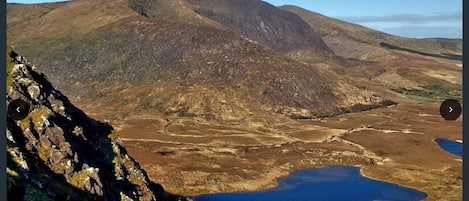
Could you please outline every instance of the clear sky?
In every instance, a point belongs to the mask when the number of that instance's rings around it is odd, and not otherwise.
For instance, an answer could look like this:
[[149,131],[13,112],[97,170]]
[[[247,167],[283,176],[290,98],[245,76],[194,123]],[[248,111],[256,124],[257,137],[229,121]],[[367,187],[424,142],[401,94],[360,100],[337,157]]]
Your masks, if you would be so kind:
[[462,38],[462,0],[264,0],[276,6],[287,5],[296,5],[312,11],[320,13],[324,15],[355,23],[395,35],[418,38],[431,37]]
[[[417,38],[433,37],[456,38],[462,38],[462,0],[263,0],[276,6],[287,5],[295,5],[331,17],[358,24],[395,35]],[[7,2],[26,3],[51,2],[50,0],[7,0]]]

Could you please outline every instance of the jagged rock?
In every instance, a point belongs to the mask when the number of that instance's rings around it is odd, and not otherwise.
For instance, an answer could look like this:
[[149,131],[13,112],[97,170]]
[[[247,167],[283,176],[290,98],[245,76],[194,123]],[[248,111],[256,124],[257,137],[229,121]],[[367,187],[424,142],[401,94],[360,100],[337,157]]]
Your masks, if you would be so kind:
[[30,96],[33,100],[38,100],[40,94],[40,90],[38,86],[29,86],[28,88],[28,92]]
[[62,94],[53,87],[41,72],[23,57],[8,49],[8,63],[7,68],[9,89],[7,99],[8,103],[16,99],[22,99],[31,105],[31,109],[27,117],[22,120],[15,120],[8,118],[7,144],[9,188],[8,195],[9,200],[79,200],[167,200],[178,197],[169,194],[160,189],[155,188],[144,171],[135,160],[128,155],[110,126],[92,119],[76,107]]

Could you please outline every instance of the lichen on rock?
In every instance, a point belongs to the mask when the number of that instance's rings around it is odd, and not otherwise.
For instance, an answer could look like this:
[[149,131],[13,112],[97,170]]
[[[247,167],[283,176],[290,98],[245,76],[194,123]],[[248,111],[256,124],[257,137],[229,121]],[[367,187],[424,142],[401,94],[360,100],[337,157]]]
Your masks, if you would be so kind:
[[61,92],[57,91],[42,73],[31,63],[8,47],[7,60],[7,104],[16,99],[21,99],[30,104],[31,108],[27,117],[21,120],[14,120],[8,117],[7,173],[8,177],[8,200],[168,200],[181,197],[171,195],[160,188],[155,188],[145,172],[133,158],[128,155],[124,148],[120,143],[111,126],[90,118],[83,112],[74,106]]

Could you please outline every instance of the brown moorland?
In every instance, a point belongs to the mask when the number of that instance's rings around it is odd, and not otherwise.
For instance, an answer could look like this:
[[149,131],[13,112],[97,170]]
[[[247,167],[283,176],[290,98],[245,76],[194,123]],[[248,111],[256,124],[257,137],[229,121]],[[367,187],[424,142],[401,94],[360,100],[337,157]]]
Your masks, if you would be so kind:
[[[107,122],[113,126],[129,152],[148,173],[152,181],[162,184],[171,193],[190,195],[218,192],[249,191],[274,187],[278,178],[283,177],[296,170],[331,165],[351,165],[360,167],[365,176],[417,189],[428,194],[427,200],[460,200],[462,196],[462,159],[443,151],[434,141],[438,138],[462,140],[462,117],[454,122],[445,121],[439,115],[439,103],[446,98],[462,99],[462,64],[460,60],[436,57],[435,54],[461,54],[461,41],[432,39],[435,43],[425,43],[420,40],[399,38],[397,44],[387,39],[379,40],[380,34],[367,37],[365,28],[347,24],[315,25],[301,14],[295,20],[303,20],[311,26],[313,31],[325,33],[334,28],[348,36],[329,34],[313,40],[322,40],[333,52],[308,61],[311,52],[298,51],[293,54],[278,52],[253,38],[248,38],[240,29],[215,18],[207,18],[207,9],[219,12],[220,8],[206,3],[203,11],[194,9],[194,2],[178,1],[92,1],[80,0],[48,7],[49,11],[44,15],[34,7],[8,4],[8,39],[20,53],[37,62],[55,84],[90,116]],[[380,42],[400,46],[401,50],[383,47]],[[228,16],[237,14],[220,13],[216,16]],[[357,52],[352,47],[364,47]],[[272,23],[271,28],[282,29]],[[414,52],[430,53],[425,56]],[[13,14],[26,12],[30,15]],[[342,66],[345,59],[348,67]]]

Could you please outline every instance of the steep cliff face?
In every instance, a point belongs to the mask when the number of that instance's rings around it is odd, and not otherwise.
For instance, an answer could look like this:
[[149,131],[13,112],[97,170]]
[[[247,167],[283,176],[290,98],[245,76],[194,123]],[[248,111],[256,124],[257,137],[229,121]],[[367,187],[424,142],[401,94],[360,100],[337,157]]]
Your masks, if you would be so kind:
[[146,174],[135,160],[127,154],[110,125],[91,119],[83,112],[77,108],[60,92],[54,89],[46,77],[31,63],[8,48],[7,83],[7,102],[11,104],[12,100],[20,99],[30,104],[30,110],[28,116],[21,120],[15,120],[8,116],[7,145],[7,153],[8,196],[9,200],[174,200],[183,199],[164,192],[162,187],[151,182]]

